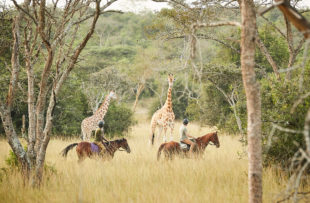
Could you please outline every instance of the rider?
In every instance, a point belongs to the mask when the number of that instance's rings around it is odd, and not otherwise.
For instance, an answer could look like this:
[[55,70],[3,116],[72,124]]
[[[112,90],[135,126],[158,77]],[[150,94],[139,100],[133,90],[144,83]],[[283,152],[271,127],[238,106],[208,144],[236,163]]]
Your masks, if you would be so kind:
[[99,121],[98,123],[98,127],[95,132],[95,144],[100,147],[101,151],[100,152],[101,156],[104,152],[103,148],[104,149],[107,149],[108,151],[108,147],[103,141],[109,142],[104,138],[104,131],[103,127],[104,125],[104,121]]
[[190,138],[194,138],[195,140],[195,137],[191,136],[187,133],[187,126],[189,122],[189,121],[186,117],[183,121],[183,125],[180,128],[180,139],[181,147],[188,147],[184,144],[190,145],[190,150],[188,151],[192,154],[193,153],[193,149],[197,147],[197,144],[189,139]]

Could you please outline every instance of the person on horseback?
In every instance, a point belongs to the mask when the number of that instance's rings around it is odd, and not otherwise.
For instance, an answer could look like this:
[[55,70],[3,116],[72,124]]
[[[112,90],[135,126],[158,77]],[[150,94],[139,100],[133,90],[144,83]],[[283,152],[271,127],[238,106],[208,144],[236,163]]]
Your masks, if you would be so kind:
[[108,145],[103,142],[104,141],[109,142],[109,141],[105,139],[104,134],[104,128],[103,130],[104,125],[104,121],[99,121],[98,123],[98,127],[95,132],[95,143],[101,150],[100,149],[100,154],[103,155],[104,153],[104,149],[107,149],[105,150],[109,151]]
[[191,155],[192,153],[193,155],[193,151],[197,146],[197,144],[188,138],[192,138],[194,139],[196,138],[188,134],[187,130],[187,126],[189,122],[189,121],[186,117],[183,121],[183,125],[180,128],[180,142],[181,148],[187,148],[187,145],[191,146],[190,147],[189,151]]

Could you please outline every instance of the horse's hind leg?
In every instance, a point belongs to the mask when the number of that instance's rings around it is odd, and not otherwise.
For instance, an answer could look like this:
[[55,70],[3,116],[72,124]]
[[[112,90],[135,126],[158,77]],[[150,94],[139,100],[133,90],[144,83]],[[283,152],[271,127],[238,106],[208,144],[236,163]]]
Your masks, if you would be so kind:
[[82,153],[84,152],[79,152],[77,153],[78,157],[78,163],[80,163],[85,160],[85,156],[86,158],[85,154]]

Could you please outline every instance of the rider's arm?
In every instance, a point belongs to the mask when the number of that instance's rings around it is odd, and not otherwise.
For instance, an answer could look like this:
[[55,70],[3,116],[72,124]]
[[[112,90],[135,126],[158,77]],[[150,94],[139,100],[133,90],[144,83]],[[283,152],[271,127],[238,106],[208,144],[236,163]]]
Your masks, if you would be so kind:
[[109,142],[104,136],[104,132],[102,128],[102,132],[101,136],[104,141]]
[[187,133],[187,137],[191,138],[195,138],[194,139],[196,138],[192,136],[188,134]]
[[110,142],[108,140],[103,137],[105,136],[102,136],[102,139],[107,142]]

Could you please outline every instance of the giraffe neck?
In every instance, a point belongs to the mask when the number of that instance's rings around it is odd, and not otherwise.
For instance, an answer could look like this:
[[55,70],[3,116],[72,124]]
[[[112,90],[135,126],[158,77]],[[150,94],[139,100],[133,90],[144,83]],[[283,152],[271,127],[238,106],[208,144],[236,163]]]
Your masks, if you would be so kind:
[[105,98],[105,99],[101,106],[99,107],[95,114],[96,115],[100,117],[100,119],[103,119],[105,115],[107,112],[109,104],[111,99],[109,95]]
[[172,97],[171,92],[172,94],[172,89],[169,85],[168,93],[167,94],[167,98],[164,106],[165,106],[168,112],[172,112]]

